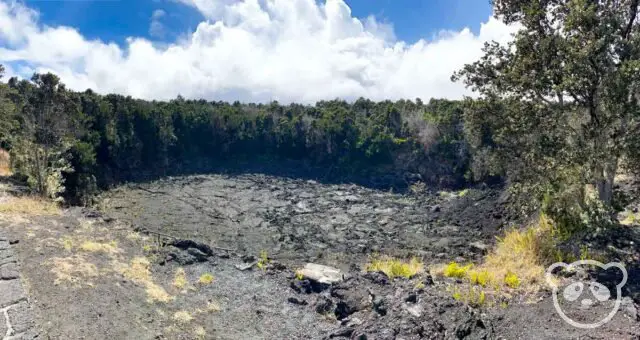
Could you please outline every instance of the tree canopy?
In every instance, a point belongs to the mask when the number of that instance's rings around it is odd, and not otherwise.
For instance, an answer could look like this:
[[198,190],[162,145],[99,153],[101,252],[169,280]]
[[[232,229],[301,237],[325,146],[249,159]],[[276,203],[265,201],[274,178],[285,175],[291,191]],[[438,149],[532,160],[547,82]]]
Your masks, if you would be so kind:
[[521,27],[510,43],[503,45],[494,42],[485,45],[483,57],[455,74],[453,79],[461,79],[481,96],[480,101],[469,101],[469,128],[489,128],[492,132],[491,138],[476,143],[491,149],[496,162],[516,179],[532,183],[543,183],[557,187],[570,180],[580,184],[592,183],[595,187],[600,200],[606,204],[611,204],[615,174],[623,160],[630,164],[638,144],[637,135],[640,128],[640,107],[638,103],[640,80],[640,32],[638,18],[639,0],[494,0],[495,14],[507,24],[517,24]]

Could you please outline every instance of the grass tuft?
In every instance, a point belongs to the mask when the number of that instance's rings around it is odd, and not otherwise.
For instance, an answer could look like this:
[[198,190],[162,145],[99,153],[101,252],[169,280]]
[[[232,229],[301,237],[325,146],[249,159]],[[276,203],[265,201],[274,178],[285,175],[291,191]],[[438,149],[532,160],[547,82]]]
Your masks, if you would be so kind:
[[154,302],[156,301],[166,303],[171,301],[175,298],[168,294],[165,289],[153,282],[150,267],[151,265],[149,260],[143,257],[137,257],[131,260],[130,264],[124,265],[119,270],[124,277],[131,280],[137,284],[144,286],[146,291],[149,302]]
[[372,272],[382,272],[388,277],[392,279],[397,277],[401,277],[409,279],[423,271],[423,263],[418,259],[414,257],[407,262],[401,260],[390,258],[373,259],[370,263],[365,266],[365,271]]
[[[80,245],[79,249],[86,252],[98,253],[98,252],[102,253],[111,254],[120,253],[121,249],[117,247],[117,243],[114,241],[107,243],[103,243],[91,241],[86,241]],[[66,244],[65,247],[66,250]]]
[[199,281],[200,284],[207,285],[211,284],[214,280],[214,276],[212,274],[208,273],[205,273],[200,276]]
[[174,314],[172,318],[172,319],[181,325],[185,325],[189,323],[193,320],[193,317],[189,312],[185,311],[179,311],[175,313]]
[[455,262],[451,262],[444,268],[443,275],[446,277],[457,278],[462,279],[466,277],[468,272],[473,266],[473,264],[469,264],[464,266],[462,266]]
[[491,273],[489,273],[485,268],[484,270],[474,271],[476,270],[469,271],[468,276],[471,283],[485,287],[491,282],[495,281],[494,280]]
[[22,196],[20,197],[10,197],[6,199],[0,200],[0,213],[3,214],[15,215],[16,214],[34,216],[45,216],[60,215],[60,209],[57,203],[36,197],[26,196]]
[[188,281],[186,277],[186,274],[183,268],[178,268],[174,276],[173,284],[176,288],[180,289],[184,289],[188,284]]

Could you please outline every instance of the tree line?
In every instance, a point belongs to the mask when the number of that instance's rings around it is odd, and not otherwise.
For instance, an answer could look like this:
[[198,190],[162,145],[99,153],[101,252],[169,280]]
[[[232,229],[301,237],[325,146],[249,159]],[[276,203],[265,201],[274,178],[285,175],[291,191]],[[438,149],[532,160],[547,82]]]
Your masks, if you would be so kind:
[[76,92],[68,90],[55,74],[36,74],[29,80],[10,79],[0,85],[0,145],[11,153],[12,166],[16,174],[23,177],[36,192],[50,197],[78,202],[111,185],[144,177],[203,171],[220,162],[236,159],[259,159],[265,162],[275,162],[279,159],[302,160],[312,165],[335,169],[334,175],[368,175],[409,174],[432,185],[461,186],[469,180],[470,155],[464,135],[462,102],[432,99],[429,103],[408,100],[375,102],[363,98],[351,103],[342,100],[322,101],[312,105],[270,103],[266,104],[247,104],[189,100],[179,97],[170,101],[146,101],[116,94],[101,95],[92,91]]

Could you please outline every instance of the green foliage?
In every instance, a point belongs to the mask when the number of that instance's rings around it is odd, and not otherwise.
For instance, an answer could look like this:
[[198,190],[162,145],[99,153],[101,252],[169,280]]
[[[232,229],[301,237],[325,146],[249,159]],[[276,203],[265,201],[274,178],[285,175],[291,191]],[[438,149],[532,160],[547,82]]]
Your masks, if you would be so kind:
[[470,271],[468,274],[469,279],[472,284],[476,284],[481,286],[484,287],[489,283],[491,282],[493,278],[491,274],[490,274],[488,270],[482,270],[478,271]]
[[470,269],[473,267],[473,264],[469,264],[464,266],[462,266],[455,262],[450,262],[445,268],[443,274],[444,276],[449,277],[461,279],[465,278]]
[[509,287],[514,289],[519,287],[521,282],[520,281],[520,280],[516,274],[512,272],[508,272],[505,276],[504,279],[504,283]]
[[423,264],[419,259],[415,258],[410,259],[408,262],[396,259],[388,258],[376,258],[364,267],[366,271],[382,272],[388,277],[392,279],[399,277],[409,279],[423,271]]
[[[505,45],[494,42],[485,45],[483,57],[454,75],[454,79],[460,79],[482,96],[479,100],[468,100],[465,106],[465,132],[474,156],[472,167],[475,178],[479,178],[506,173],[512,181],[538,187],[538,193],[551,189],[553,193],[564,193],[557,187],[567,184],[579,187],[593,183],[599,200],[605,205],[611,204],[615,173],[622,158],[637,159],[640,140],[637,133],[640,129],[640,106],[636,95],[640,87],[640,24],[638,20],[639,2],[634,0],[624,0],[615,2],[576,0],[543,1],[535,0],[494,0],[494,12],[507,24],[518,23],[520,28],[512,41]],[[566,182],[568,174],[571,180]]]
[[[121,182],[158,176],[208,170],[216,163],[232,159],[264,158],[273,161],[280,159],[303,160],[312,167],[329,169],[327,175],[336,176],[356,174],[376,175],[407,173],[420,174],[424,183],[458,186],[464,183],[470,157],[462,131],[462,110],[459,103],[445,100],[433,100],[426,104],[421,101],[374,102],[362,98],[351,104],[341,100],[321,101],[315,105],[247,104],[187,100],[181,97],[165,102],[140,100],[114,94],[99,95],[90,90],[79,93],[68,91],[54,74],[36,74],[31,81],[9,80],[8,85],[0,84],[0,116],[13,119],[0,119],[0,146],[10,150],[15,157],[19,174],[30,178],[35,190],[44,195],[49,191],[54,195],[62,194],[72,202],[87,203],[97,190]],[[45,188],[51,184],[52,190]]]

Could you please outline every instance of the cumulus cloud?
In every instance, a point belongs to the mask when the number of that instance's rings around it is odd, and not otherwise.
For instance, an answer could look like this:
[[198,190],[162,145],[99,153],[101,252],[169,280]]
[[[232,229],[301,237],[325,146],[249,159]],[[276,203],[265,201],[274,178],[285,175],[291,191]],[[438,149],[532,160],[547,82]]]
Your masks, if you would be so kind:
[[165,28],[161,20],[167,13],[161,9],[157,9],[152,13],[150,25],[149,30],[149,36],[161,38],[164,37],[165,32]]
[[197,8],[207,18],[185,39],[159,46],[141,37],[130,37],[124,46],[85,38],[76,29],[64,26],[50,27],[39,24],[38,13],[19,3],[0,0],[0,62],[19,63],[40,72],[55,71],[70,88],[78,90],[89,88],[101,93],[114,92],[149,99],[171,99],[180,94],[188,98],[204,98],[212,100],[271,101],[311,103],[322,99],[367,97],[376,100],[420,97],[424,100],[434,97],[458,98],[470,93],[461,85],[450,81],[451,74],[463,65],[480,57],[483,43],[492,40],[504,42],[510,39],[514,29],[491,17],[483,23],[477,36],[467,29],[456,32],[442,32],[434,40],[421,40],[413,44],[397,40],[391,24],[378,22],[375,18],[357,19],[343,0],[328,0],[320,5],[314,0],[176,0]]

